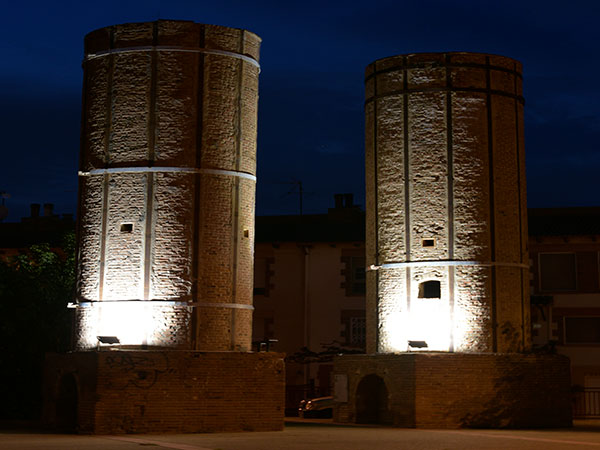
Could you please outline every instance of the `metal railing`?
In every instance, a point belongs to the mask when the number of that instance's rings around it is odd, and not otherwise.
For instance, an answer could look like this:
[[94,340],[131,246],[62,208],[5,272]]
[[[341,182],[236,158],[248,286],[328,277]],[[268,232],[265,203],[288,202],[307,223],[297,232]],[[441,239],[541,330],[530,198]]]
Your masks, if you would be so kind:
[[573,414],[574,418],[600,418],[600,388],[584,388],[583,391],[575,392],[574,395]]

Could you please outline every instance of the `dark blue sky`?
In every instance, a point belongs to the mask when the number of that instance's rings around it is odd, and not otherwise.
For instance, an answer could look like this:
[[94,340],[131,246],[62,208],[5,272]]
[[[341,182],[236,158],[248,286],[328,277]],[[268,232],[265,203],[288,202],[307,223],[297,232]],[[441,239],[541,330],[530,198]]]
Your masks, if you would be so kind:
[[292,180],[301,180],[307,193],[304,200],[306,213],[327,211],[336,192],[353,192],[359,204],[364,205],[363,122],[363,68],[375,59],[395,54],[436,51],[470,51],[501,54],[520,60],[524,66],[525,123],[529,206],[600,206],[600,83],[597,83],[600,1],[431,1],[407,2],[400,0],[359,2],[356,7],[346,1],[207,1],[159,0],[86,2],[88,1],[14,1],[2,6],[3,23],[0,29],[0,129],[2,136],[0,167],[0,191],[10,192],[8,221],[17,221],[28,212],[30,203],[54,202],[58,213],[75,213],[80,111],[82,42],[85,34],[93,29],[119,23],[163,19],[182,19],[248,29],[262,36],[258,150],[259,154],[257,212],[261,214],[298,213],[298,196],[285,194],[292,189]]

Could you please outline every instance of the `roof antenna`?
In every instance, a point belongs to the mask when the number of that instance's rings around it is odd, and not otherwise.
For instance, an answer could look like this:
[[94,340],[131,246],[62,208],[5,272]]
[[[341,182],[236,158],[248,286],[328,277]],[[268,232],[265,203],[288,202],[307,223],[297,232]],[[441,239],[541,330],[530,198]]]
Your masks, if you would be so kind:
[[8,215],[8,209],[5,205],[5,199],[6,199],[10,198],[10,194],[4,191],[0,191],[1,204],[0,205],[0,222],[2,222]]
[[303,185],[301,180],[296,179],[292,177],[290,182],[285,182],[282,184],[292,184],[292,188],[288,192],[282,196],[282,198],[288,195],[294,194],[298,194],[299,198],[299,215],[302,216],[303,214],[303,199],[305,192],[303,188]]

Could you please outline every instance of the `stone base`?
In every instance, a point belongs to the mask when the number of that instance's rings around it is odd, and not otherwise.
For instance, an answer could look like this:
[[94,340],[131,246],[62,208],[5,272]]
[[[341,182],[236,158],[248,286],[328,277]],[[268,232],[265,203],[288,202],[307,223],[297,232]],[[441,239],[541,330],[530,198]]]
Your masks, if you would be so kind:
[[135,433],[175,433],[283,430],[284,421],[285,378],[283,354],[274,353],[194,352],[190,351],[116,351],[78,352],[67,354],[47,354],[46,359],[44,381],[44,422],[50,427],[58,430],[102,434]]
[[558,355],[508,354],[424,353],[361,355],[338,356],[334,362],[335,397],[334,420],[345,423],[381,423],[399,427],[438,428],[458,428],[462,427],[485,428],[571,427],[572,423],[570,384],[570,363],[568,358]]

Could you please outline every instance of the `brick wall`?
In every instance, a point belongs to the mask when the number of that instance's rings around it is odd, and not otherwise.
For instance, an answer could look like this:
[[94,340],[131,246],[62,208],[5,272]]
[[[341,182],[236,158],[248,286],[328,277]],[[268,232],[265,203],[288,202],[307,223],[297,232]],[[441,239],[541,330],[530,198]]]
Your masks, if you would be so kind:
[[387,390],[387,407],[380,413],[380,419],[395,426],[432,428],[483,427],[499,428],[508,427],[560,427],[571,426],[571,403],[569,361],[566,357],[554,355],[515,354],[431,353],[407,353],[398,355],[367,355],[338,357],[335,361],[334,376],[346,375],[348,385],[348,401],[339,403],[335,411],[335,419],[344,422],[354,422],[361,417],[356,405],[360,382],[367,376],[375,374],[382,379]]
[[103,351],[99,352],[83,352],[64,355],[51,354],[47,355],[44,392],[45,400],[44,420],[50,427],[60,421],[56,409],[61,378],[67,375],[76,377],[78,389],[78,417],[79,431],[101,434],[127,433],[169,432],[274,431],[283,429],[285,377],[283,355],[274,353],[193,352],[181,351]]
[[[499,56],[465,53],[395,55],[375,62],[366,68],[366,183],[367,265],[398,264],[394,267],[381,267],[375,275],[368,276],[367,309],[376,312],[368,315],[368,352],[394,352],[406,350],[407,340],[425,340],[433,350],[516,352],[530,347],[527,237],[523,135],[523,109],[521,66],[517,61]],[[436,300],[420,298],[419,283],[429,280],[439,281],[442,295]],[[427,261],[448,262],[474,261],[477,265],[428,265]]]
[[[174,339],[123,343],[217,351],[250,350],[253,270],[255,183],[253,179],[231,176],[235,172],[253,176],[256,172],[256,155],[259,37],[245,30],[181,21],[159,21],[118,25],[95,30],[85,37],[83,117],[80,169],[83,173],[80,184],[78,284],[77,299],[81,302],[116,301],[172,301],[194,303],[191,326],[186,315],[166,315],[161,319],[167,327],[181,328],[187,333],[173,333]],[[96,335],[110,334],[104,326],[86,316],[93,309],[83,308],[78,311],[77,349],[93,347]],[[143,171],[123,173],[123,168],[133,168]],[[246,305],[239,312],[232,305]],[[164,172],[160,167],[175,168]]]

